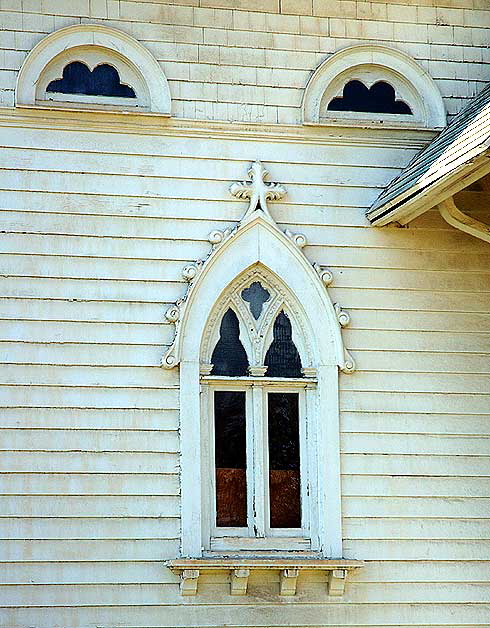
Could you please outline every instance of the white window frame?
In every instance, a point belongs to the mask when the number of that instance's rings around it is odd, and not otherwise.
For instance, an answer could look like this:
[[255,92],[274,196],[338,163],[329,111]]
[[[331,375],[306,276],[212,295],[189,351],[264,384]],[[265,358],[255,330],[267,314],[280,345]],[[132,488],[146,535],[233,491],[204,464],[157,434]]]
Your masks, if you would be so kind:
[[[215,345],[212,341],[220,306],[230,300],[230,295],[245,276],[249,282],[260,276],[281,295],[292,319],[293,339],[301,355],[303,371],[306,377],[316,377],[316,388],[308,407],[308,464],[311,469],[309,511],[311,548],[319,558],[342,558],[339,410],[339,370],[350,374],[356,366],[343,343],[341,327],[349,323],[349,315],[330,300],[328,289],[333,277],[329,270],[317,264],[311,264],[301,250],[307,242],[305,235],[280,230],[268,211],[266,199],[280,198],[285,190],[278,184],[264,184],[267,173],[258,160],[249,168],[252,183],[232,184],[232,194],[250,199],[249,207],[236,228],[210,232],[208,239],[213,248],[207,258],[185,266],[181,274],[188,283],[186,294],[167,310],[165,318],[176,326],[174,339],[162,359],[162,366],[169,369],[180,365],[181,529],[181,557],[200,558],[211,551],[210,508],[206,494],[209,489],[209,471],[203,451],[207,432],[203,427],[204,415],[201,404],[201,377],[209,375],[212,351]],[[261,368],[257,358],[265,353],[252,351],[248,354],[251,374],[255,377]],[[250,551],[256,556],[260,551],[254,548]],[[295,339],[295,329],[302,332]],[[242,549],[237,555],[247,555]]]
[[[357,126],[361,123],[366,126],[378,126],[382,123],[384,128],[401,128],[440,129],[446,127],[446,112],[441,94],[434,80],[414,59],[402,51],[375,44],[359,44],[339,50],[322,62],[313,73],[304,91],[302,106],[303,125],[349,125]],[[341,111],[328,110],[327,106],[332,99],[342,95],[343,87],[351,80],[359,80],[369,87],[376,82],[384,81],[393,86],[397,94],[396,98],[404,101],[411,107],[412,115],[378,114],[363,112]]]
[[[101,24],[76,24],[51,33],[41,40],[29,53],[23,63],[17,78],[15,101],[17,107],[36,107],[93,108],[119,111],[120,110],[146,111],[164,116],[171,116],[171,98],[168,83],[160,65],[150,52],[138,41],[126,33]],[[61,77],[62,69],[72,61],[82,61],[92,68],[101,63],[107,63],[117,69],[122,82],[131,86],[136,92],[137,99],[94,96],[87,98],[69,94],[63,95],[45,91],[50,81]]]
[[[201,421],[203,433],[203,456],[204,476],[210,479],[205,483],[204,506],[203,511],[209,514],[209,543],[205,550],[210,551],[228,552],[234,550],[276,550],[301,551],[312,550],[311,538],[310,509],[312,494],[309,478],[315,473],[311,468],[313,460],[308,447],[308,404],[314,404],[316,381],[311,379],[252,377],[237,378],[205,376],[201,378]],[[247,465],[247,494],[248,528],[216,527],[216,509],[214,427],[214,391],[242,390],[246,395]],[[269,528],[268,447],[267,422],[267,395],[271,392],[297,393],[299,397],[299,419],[301,510],[302,528]]]

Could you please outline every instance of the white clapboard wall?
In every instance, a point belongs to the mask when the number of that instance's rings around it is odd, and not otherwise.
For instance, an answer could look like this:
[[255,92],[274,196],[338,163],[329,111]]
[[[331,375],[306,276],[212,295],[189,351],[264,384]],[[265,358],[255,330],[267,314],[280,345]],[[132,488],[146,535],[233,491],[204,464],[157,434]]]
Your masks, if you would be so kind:
[[[241,2],[243,8],[267,9],[268,13],[229,9],[235,3],[189,0],[184,5],[127,1],[43,1],[0,0],[1,87],[0,132],[0,492],[0,628],[186,627],[339,627],[484,628],[490,618],[490,248],[483,242],[452,229],[432,211],[405,227],[371,228],[363,214],[383,188],[433,136],[426,132],[302,128],[298,123],[301,91],[310,73],[328,52],[362,40],[384,40],[414,56],[436,79],[452,113],[490,77],[488,51],[490,15],[483,2],[461,0],[451,9],[417,5],[334,1],[328,18],[318,2],[282,0],[283,15],[273,0]],[[163,316],[167,306],[185,292],[181,267],[207,253],[209,231],[234,225],[246,205],[228,194],[230,182],[244,178],[249,162],[259,157],[288,193],[270,209],[279,226],[307,235],[306,257],[333,269],[332,298],[350,312],[352,323],[342,334],[359,367],[355,375],[340,375],[344,557],[367,561],[349,580],[344,598],[327,598],[324,575],[302,573],[294,599],[276,596],[278,574],[251,575],[248,597],[230,598],[226,573],[203,576],[198,597],[181,598],[177,579],[162,563],[177,556],[179,544],[178,370],[166,371],[157,365],[174,332]],[[158,122],[114,115],[19,112],[11,108],[17,70],[28,49],[53,29],[79,22],[100,21],[134,34],[157,56],[170,80],[175,118]],[[480,218],[490,220],[488,196],[479,191],[475,208]],[[247,125],[248,121],[289,123],[278,127]],[[203,118],[242,121],[235,123],[204,122]],[[244,85],[230,85],[243,70]]]

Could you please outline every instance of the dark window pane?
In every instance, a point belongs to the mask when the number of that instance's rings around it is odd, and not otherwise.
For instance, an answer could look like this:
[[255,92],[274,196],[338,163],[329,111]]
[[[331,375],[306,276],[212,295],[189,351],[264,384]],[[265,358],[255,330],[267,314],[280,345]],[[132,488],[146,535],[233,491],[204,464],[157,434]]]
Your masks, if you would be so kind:
[[231,526],[242,527],[247,527],[247,497],[246,474],[246,430],[245,407],[245,392],[239,391],[215,391],[214,396],[215,430],[216,500],[216,507],[217,511],[216,522],[217,527],[227,527]]
[[50,82],[46,91],[68,94],[79,94],[99,96],[110,96],[132,98],[136,97],[134,90],[130,87],[121,83],[118,71],[113,67],[107,64],[102,64],[96,67],[91,71],[88,66],[80,62],[72,62],[64,68],[62,78]]
[[239,321],[234,311],[229,308],[223,317],[220,328],[220,337],[213,352],[211,360],[213,367],[211,375],[234,376],[240,376],[247,375],[248,369],[248,358],[239,337]]
[[278,315],[274,323],[273,332],[273,340],[267,352],[265,360],[265,364],[268,368],[266,374],[269,377],[289,377],[298,378],[303,377],[301,361],[298,351],[292,339],[292,329],[290,321],[287,315],[282,310]]
[[268,420],[270,521],[270,528],[301,528],[301,523],[299,426],[298,393],[268,393]]
[[344,87],[342,97],[335,97],[328,105],[328,110],[399,114],[412,114],[410,107],[404,102],[396,99],[395,89],[388,83],[380,81],[372,85],[371,88],[366,87],[363,83],[357,80],[351,80]]
[[242,291],[241,295],[244,301],[249,303],[251,313],[256,320],[258,320],[262,312],[264,303],[268,301],[270,297],[270,293],[258,282],[253,282],[250,286]]

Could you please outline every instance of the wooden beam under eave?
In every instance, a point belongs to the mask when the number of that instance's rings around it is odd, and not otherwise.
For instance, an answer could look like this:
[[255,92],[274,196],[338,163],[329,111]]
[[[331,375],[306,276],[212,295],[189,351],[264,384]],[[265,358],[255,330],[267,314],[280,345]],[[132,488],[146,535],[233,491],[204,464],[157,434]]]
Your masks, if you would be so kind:
[[490,225],[487,224],[475,219],[461,211],[456,205],[453,196],[437,205],[440,214],[445,221],[452,226],[468,234],[490,243]]

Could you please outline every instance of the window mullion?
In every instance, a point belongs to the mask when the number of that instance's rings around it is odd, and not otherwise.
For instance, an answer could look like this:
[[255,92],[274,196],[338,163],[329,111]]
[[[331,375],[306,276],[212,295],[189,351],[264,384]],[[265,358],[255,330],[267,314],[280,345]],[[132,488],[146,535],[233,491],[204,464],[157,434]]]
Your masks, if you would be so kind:
[[266,486],[267,470],[266,466],[265,409],[263,390],[261,386],[252,386],[252,428],[251,432],[252,440],[252,470],[253,474],[251,487],[253,491],[253,532],[255,537],[265,537],[266,529],[266,513],[265,509],[266,501]]

